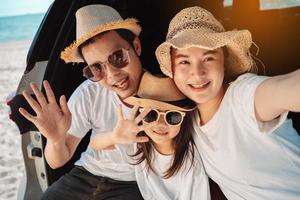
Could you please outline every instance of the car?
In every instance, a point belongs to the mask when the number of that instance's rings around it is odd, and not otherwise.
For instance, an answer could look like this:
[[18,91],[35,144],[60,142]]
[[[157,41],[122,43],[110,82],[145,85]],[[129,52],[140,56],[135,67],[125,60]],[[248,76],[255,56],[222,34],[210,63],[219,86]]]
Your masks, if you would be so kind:
[[[250,1],[236,0],[229,1],[215,0],[188,0],[184,1],[176,0],[166,0],[162,1],[156,0],[131,1],[123,0],[77,0],[61,1],[57,0],[52,3],[44,17],[35,36],[28,53],[26,69],[21,79],[15,95],[6,102],[11,110],[10,119],[14,121],[18,127],[21,135],[22,149],[25,165],[25,172],[23,180],[19,188],[18,199],[32,200],[39,199],[45,190],[61,176],[70,170],[80,155],[86,148],[89,141],[90,133],[82,140],[71,160],[59,169],[52,169],[47,163],[43,153],[46,141],[36,127],[19,114],[18,108],[23,107],[33,113],[22,94],[25,89],[30,91],[29,82],[36,82],[42,89],[42,80],[48,80],[52,87],[57,98],[64,94],[68,99],[77,86],[85,80],[82,74],[83,64],[66,64],[60,58],[60,52],[75,39],[75,13],[77,9],[85,5],[100,3],[108,5],[119,11],[123,17],[133,17],[138,18],[143,29],[140,37],[143,51],[141,58],[143,65],[149,71],[158,75],[160,71],[154,53],[156,48],[165,38],[170,20],[178,11],[186,7],[197,5],[206,8],[216,16],[228,30],[235,28],[248,29],[252,32],[254,41],[259,48],[260,54],[256,57],[257,63],[266,67],[259,69],[259,74],[275,75],[290,72],[299,68],[300,64],[299,56],[300,48],[300,3],[290,3],[295,1],[283,0],[273,5],[266,0],[254,0]],[[216,183],[210,180],[211,192],[212,199],[226,199]],[[299,113],[290,113],[289,116],[293,121],[294,126],[300,133],[300,118]],[[254,54],[259,49],[251,49]]]

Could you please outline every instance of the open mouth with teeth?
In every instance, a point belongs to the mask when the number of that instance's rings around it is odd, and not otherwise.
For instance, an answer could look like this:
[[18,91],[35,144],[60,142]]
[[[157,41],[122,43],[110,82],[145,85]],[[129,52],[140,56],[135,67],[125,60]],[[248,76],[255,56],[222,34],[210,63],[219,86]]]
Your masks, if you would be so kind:
[[128,76],[124,78],[117,82],[118,83],[113,84],[113,88],[114,87],[118,89],[125,90],[128,88],[129,84],[129,77]]
[[209,86],[211,82],[209,81],[206,82],[201,84],[188,84],[192,89],[199,90],[204,90],[209,87]]

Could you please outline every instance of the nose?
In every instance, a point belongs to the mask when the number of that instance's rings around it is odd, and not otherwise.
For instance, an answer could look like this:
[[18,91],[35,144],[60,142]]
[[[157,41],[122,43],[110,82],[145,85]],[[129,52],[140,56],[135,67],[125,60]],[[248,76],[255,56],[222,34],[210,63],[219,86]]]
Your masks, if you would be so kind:
[[198,62],[198,63],[192,66],[191,74],[195,76],[202,76],[206,74],[206,69],[201,62]]
[[108,63],[106,63],[105,68],[106,75],[108,80],[110,79],[114,79],[114,77],[118,76],[120,73],[120,69],[119,69],[115,67],[114,67]]
[[153,128],[154,131],[159,132],[167,132],[168,130],[168,126],[165,121],[164,118],[163,114],[162,116],[161,114],[158,121],[157,122],[157,126],[156,124]]

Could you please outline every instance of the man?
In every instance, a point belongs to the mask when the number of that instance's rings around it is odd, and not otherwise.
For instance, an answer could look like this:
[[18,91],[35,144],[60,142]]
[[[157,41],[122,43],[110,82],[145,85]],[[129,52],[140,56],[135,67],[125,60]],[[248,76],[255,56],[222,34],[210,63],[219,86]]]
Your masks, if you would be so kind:
[[[37,102],[25,91],[23,95],[36,113],[35,117],[22,108],[18,110],[27,119],[32,122],[47,139],[45,150],[45,156],[48,163],[53,169],[63,166],[73,155],[80,141],[88,131],[92,128],[92,137],[97,134],[103,134],[103,139],[113,131],[118,120],[116,107],[121,105],[124,113],[128,113],[129,108],[124,105],[122,100],[136,92],[143,71],[139,57],[141,53],[141,46],[138,36],[141,30],[135,19],[129,19],[123,20],[116,10],[104,5],[89,5],[79,9],[76,14],[77,29],[76,34],[76,41],[62,52],[61,57],[68,63],[86,62],[88,66],[84,68],[83,73],[89,79],[81,84],[72,95],[67,105],[66,97],[61,96],[59,106],[56,102],[55,97],[48,82],[44,80],[44,86],[47,98],[38,89],[35,84],[30,84],[37,98]],[[82,154],[74,169],[50,186],[41,199],[142,199],[135,178],[133,167],[128,163],[127,154],[132,153],[130,146],[125,145],[116,145],[109,150],[96,151],[90,147]],[[137,141],[142,142],[146,139],[137,137]]]

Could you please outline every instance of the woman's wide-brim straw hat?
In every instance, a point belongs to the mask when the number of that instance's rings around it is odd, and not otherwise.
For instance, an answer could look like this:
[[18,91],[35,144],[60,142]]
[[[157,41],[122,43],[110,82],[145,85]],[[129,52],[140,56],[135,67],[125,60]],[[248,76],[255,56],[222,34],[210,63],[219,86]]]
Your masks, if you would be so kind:
[[176,86],[172,78],[166,77],[158,77],[153,75],[146,71],[142,76],[137,94],[134,96],[129,97],[124,100],[128,104],[133,106],[138,105],[144,108],[153,108],[163,110],[169,110],[190,111],[195,108],[195,103],[182,94]]
[[116,10],[111,7],[105,5],[97,4],[94,5],[90,5],[80,8],[76,13],[76,40],[68,47],[61,53],[61,58],[67,63],[73,62],[74,63],[84,62],[78,51],[78,47],[86,41],[100,33],[111,30],[120,29],[126,29],[132,31],[137,37],[141,31],[141,27],[138,25],[137,20],[133,18],[129,18],[124,20]]
[[253,64],[253,61],[249,50],[252,44],[252,40],[251,33],[247,30],[238,30],[226,31],[220,22],[208,11],[200,7],[190,7],[180,11],[171,21],[169,27],[166,39],[167,40],[157,48],[155,53],[162,72],[168,76],[173,77],[173,74],[171,64],[171,47],[178,49],[183,49],[193,47],[197,47],[210,50],[214,50],[221,47],[226,47],[228,52],[227,65],[225,70],[227,75],[231,77],[234,77],[250,70]]

